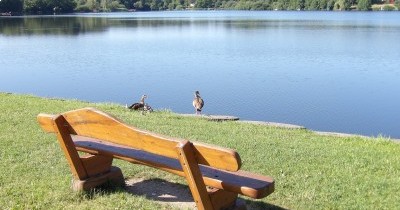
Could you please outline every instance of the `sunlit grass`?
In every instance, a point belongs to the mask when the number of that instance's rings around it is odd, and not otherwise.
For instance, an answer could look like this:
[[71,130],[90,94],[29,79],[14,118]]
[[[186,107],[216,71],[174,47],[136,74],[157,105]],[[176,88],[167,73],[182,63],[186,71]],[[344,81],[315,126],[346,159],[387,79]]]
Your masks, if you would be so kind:
[[[111,191],[99,191],[89,194],[74,193],[70,188],[71,175],[65,159],[54,136],[43,132],[35,121],[38,113],[60,113],[78,108],[95,107],[111,114],[136,127],[170,136],[209,143],[235,149],[239,152],[243,162],[242,169],[274,177],[276,181],[276,192],[258,202],[249,202],[257,209],[276,206],[292,209],[397,209],[400,205],[398,194],[400,187],[400,144],[384,138],[341,137],[321,136],[307,130],[293,130],[233,122],[211,122],[203,119],[183,117],[167,111],[158,111],[145,115],[129,111],[117,104],[95,104],[72,100],[47,99],[31,96],[0,93],[0,168],[0,209],[170,209],[144,197],[131,194],[121,188]],[[138,166],[122,161],[115,161],[115,164],[121,167],[126,178],[161,178],[172,182],[185,183],[182,178],[143,166]]]

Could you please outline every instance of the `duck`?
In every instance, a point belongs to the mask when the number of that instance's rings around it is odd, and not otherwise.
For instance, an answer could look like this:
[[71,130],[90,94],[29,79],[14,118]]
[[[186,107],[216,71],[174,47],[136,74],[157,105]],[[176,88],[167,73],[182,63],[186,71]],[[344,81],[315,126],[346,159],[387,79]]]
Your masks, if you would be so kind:
[[204,101],[201,97],[199,91],[195,91],[194,95],[195,97],[192,103],[194,108],[195,108],[195,113],[196,115],[201,114],[202,109],[204,105]]
[[134,110],[141,110],[142,112],[144,111],[148,112],[152,112],[153,110],[151,106],[146,103],[145,102],[146,97],[147,99],[147,95],[142,95],[142,96],[139,102],[134,103],[131,105],[126,107],[129,109]]

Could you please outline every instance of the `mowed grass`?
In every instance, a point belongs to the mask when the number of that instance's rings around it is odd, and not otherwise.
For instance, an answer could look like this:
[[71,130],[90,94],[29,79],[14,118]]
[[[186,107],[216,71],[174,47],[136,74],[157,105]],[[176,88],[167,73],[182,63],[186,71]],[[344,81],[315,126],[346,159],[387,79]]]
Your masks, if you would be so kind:
[[[183,117],[167,111],[158,111],[145,115],[127,110],[120,105],[107,103],[96,104],[73,100],[49,99],[31,96],[0,93],[0,209],[172,209],[177,207],[161,205],[146,197],[130,193],[124,189],[100,190],[89,193],[74,193],[70,187],[72,175],[54,135],[43,133],[36,120],[37,113],[60,113],[74,109],[86,107],[94,107],[109,113],[133,126],[173,137],[209,143],[238,150],[243,163],[242,169],[274,177],[276,190],[273,194],[259,201],[243,197],[252,209],[284,208],[289,209],[398,209],[400,205],[400,144],[384,138],[341,137],[321,136],[307,130],[292,130],[233,122],[212,122],[201,119]],[[132,164],[118,160],[113,163],[121,168],[126,178],[159,178],[185,185],[185,181],[180,177],[147,167]]]

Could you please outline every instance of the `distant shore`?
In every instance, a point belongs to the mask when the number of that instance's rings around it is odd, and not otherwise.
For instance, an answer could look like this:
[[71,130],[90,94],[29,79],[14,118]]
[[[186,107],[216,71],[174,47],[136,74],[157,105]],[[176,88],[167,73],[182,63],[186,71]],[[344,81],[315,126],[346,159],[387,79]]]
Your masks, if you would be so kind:
[[[37,15],[62,15],[76,13],[98,13],[121,12],[133,12],[178,11],[185,11],[190,10],[195,11],[214,10],[218,11],[229,10],[254,11],[329,11],[400,11],[400,4],[390,3],[374,4],[366,5],[363,9],[360,5],[354,4],[345,6],[333,0],[330,1],[322,1],[318,4],[325,4],[325,6],[319,5],[317,8],[309,4],[307,8],[304,4],[301,9],[300,7],[293,5],[284,5],[268,3],[258,4],[251,1],[242,1],[245,3],[231,3],[233,5],[223,4],[218,7],[217,6],[211,7],[200,7],[194,4],[188,5],[176,5],[173,7],[162,7],[154,8],[146,7],[128,8],[123,5],[119,5],[119,7],[112,6],[96,7],[91,8],[86,5],[78,5],[74,8],[72,7],[67,10],[64,10],[60,7],[55,7],[51,9],[44,10],[40,10],[40,8],[21,8],[17,10],[4,8],[0,8],[0,16],[14,16]],[[318,3],[321,0],[317,0]]]

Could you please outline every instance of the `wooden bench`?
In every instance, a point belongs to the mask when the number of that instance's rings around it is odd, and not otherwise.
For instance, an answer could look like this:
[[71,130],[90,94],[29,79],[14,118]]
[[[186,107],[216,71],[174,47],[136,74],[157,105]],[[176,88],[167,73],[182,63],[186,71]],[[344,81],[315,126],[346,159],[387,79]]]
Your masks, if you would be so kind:
[[[108,182],[124,185],[124,178],[120,169],[112,165],[113,158],[125,160],[136,164],[140,164],[156,168],[181,176],[186,179],[198,209],[210,209],[243,208],[236,204],[236,200],[239,194],[258,199],[271,194],[274,190],[274,180],[270,177],[239,170],[241,166],[241,160],[237,152],[233,150],[196,142],[171,138],[152,133],[129,126],[109,115],[93,108],[85,108],[57,115],[39,114],[38,121],[44,131],[55,133],[73,174],[73,190],[88,190]],[[89,154],[84,155],[78,151]]]

